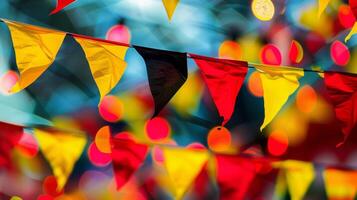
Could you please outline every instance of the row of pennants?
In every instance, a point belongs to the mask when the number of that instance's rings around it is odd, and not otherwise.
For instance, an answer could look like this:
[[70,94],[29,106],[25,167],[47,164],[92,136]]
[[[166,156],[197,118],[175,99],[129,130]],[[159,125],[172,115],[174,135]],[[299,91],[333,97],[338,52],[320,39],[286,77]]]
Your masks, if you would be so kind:
[[[66,35],[72,35],[82,48],[88,62],[91,73],[98,88],[101,99],[115,87],[123,75],[127,65],[124,59],[129,45],[112,42],[75,34],[68,33],[20,23],[2,19],[8,26],[11,34],[17,65],[20,75],[19,81],[10,89],[10,93],[18,92],[30,85],[43,74],[54,61],[62,43]],[[187,67],[187,57],[193,58],[201,72],[219,114],[223,119],[222,125],[226,124],[231,117],[235,107],[236,98],[243,84],[249,68],[247,62],[206,57],[197,55],[155,49],[137,46],[133,46],[143,58],[146,64],[150,89],[154,100],[155,110],[153,116],[157,116],[160,112],[185,82],[188,76]],[[301,68],[262,65],[253,67],[259,72],[263,90],[265,120],[259,129],[263,130],[274,118],[290,97],[300,86],[299,79],[304,76],[305,71]],[[331,101],[334,106],[337,119],[341,121],[344,140],[340,144],[344,142],[357,123],[357,75],[325,71],[324,76],[324,81]]]
[[[162,0],[162,2],[166,11],[169,21],[171,21],[172,17],[177,6],[179,2],[179,0]],[[72,3],[76,1],[74,0],[57,0],[57,5],[55,9],[50,13],[51,15],[56,13],[60,11]],[[320,17],[329,4],[331,0],[318,0],[318,16]],[[357,1],[355,0],[349,0],[349,5],[355,17],[357,18]],[[353,35],[357,33],[357,23],[354,23],[353,27],[349,33],[345,38],[345,42],[347,42]],[[272,1],[270,0],[258,0],[261,2],[259,2],[262,6],[264,5],[266,1]]]
[[[215,154],[204,148],[189,148],[169,146],[157,144],[139,143],[133,136],[124,136],[116,137],[110,139],[111,147],[110,153],[112,158],[112,163],[118,190],[122,189],[146,160],[150,149],[153,145],[163,150],[163,166],[172,185],[173,189],[172,196],[176,199],[182,199],[200,173],[204,170],[208,171],[213,170],[213,180],[216,180],[220,193],[220,199],[234,199],[239,200],[245,198],[255,177],[267,169],[278,169],[278,175],[276,179],[274,199],[283,199],[287,191],[288,191],[292,200],[302,200],[316,177],[316,173],[321,167],[316,168],[314,163],[292,160],[281,161],[260,157],[250,157],[241,155]],[[58,130],[42,129],[33,129],[34,135],[44,156],[48,161],[57,180],[57,191],[63,190],[69,176],[72,172],[74,166],[84,150],[87,142],[87,135],[78,133],[72,134]],[[352,200],[356,196],[357,186],[357,170],[330,166],[325,165],[322,172],[325,183],[326,192],[329,199],[339,199]],[[0,135],[0,141],[2,149],[0,149],[0,167],[6,155],[11,152],[1,152],[8,146],[15,146],[22,133],[22,127],[0,123],[1,128]]]
[[[164,6],[169,19],[170,20],[171,20],[174,12],[179,2],[179,0],[162,0],[162,2]],[[55,9],[50,13],[50,15],[58,13],[60,11],[72,3],[76,1],[77,0],[57,0],[57,4]]]

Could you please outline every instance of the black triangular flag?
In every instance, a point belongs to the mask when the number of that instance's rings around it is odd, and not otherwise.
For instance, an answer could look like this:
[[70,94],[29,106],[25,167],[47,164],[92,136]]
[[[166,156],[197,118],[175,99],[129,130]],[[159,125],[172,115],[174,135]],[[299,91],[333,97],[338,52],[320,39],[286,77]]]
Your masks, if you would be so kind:
[[186,53],[182,53],[160,50],[142,47],[134,46],[137,51],[143,58],[146,64],[149,83],[151,92],[154,100],[155,106],[155,112],[153,117],[157,116],[158,114],[176,93],[181,87],[185,82],[187,78],[187,58]]

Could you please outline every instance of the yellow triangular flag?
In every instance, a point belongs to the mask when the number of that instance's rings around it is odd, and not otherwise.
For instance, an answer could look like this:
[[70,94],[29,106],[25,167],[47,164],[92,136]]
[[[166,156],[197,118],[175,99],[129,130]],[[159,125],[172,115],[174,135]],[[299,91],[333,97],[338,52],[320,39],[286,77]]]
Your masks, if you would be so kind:
[[260,129],[262,130],[264,128],[270,123],[277,114],[288,99],[290,95],[294,93],[299,86],[300,85],[298,80],[304,75],[304,71],[301,69],[283,67],[261,66],[257,66],[255,67],[260,74],[264,95],[263,94],[264,102],[265,118],[263,123]]
[[11,90],[12,93],[18,92],[25,88],[34,82],[40,75],[46,71],[49,66],[53,63],[65,37],[66,33],[58,31],[35,26],[19,23],[14,22],[2,19],[6,23],[9,28],[15,52],[16,62],[20,73],[20,77],[19,81]]
[[57,190],[61,190],[64,186],[66,184],[67,180],[73,169],[74,165],[79,158],[83,151],[86,144],[86,135],[79,133],[65,133],[57,131],[49,131],[38,129],[34,129],[34,135],[38,142],[41,150],[44,156],[47,160],[52,168],[53,173],[57,180],[58,185]]
[[85,54],[93,77],[96,83],[100,93],[100,100],[106,95],[114,88],[121,78],[124,73],[127,64],[124,60],[128,47],[124,46],[116,45],[108,43],[75,37],[75,39],[81,46]]
[[357,33],[357,22],[355,22],[350,32],[349,33],[345,38],[345,43],[355,34]]
[[285,172],[282,170],[281,169],[278,173],[276,182],[275,186],[274,195],[273,199],[280,200],[286,199],[285,198],[286,193],[287,189],[287,186]]
[[355,198],[357,189],[357,171],[345,171],[334,169],[325,169],[323,173],[327,195],[328,199],[337,199],[352,200]]
[[169,21],[171,21],[173,14],[179,2],[179,0],[162,0],[164,6],[169,19]]
[[331,0],[318,0],[318,15],[319,19],[320,17],[324,11],[327,7],[330,1]]
[[283,170],[288,188],[291,198],[291,200],[302,200],[315,177],[315,173],[313,164],[311,163],[299,161],[298,161],[289,160],[282,162],[280,166],[280,170]]
[[209,157],[208,151],[203,150],[198,150],[178,148],[173,148],[165,147],[164,149],[163,147],[164,163],[165,167],[170,178],[175,188],[175,196],[174,194],[175,199],[181,199],[194,180],[201,171],[203,167],[207,161]]

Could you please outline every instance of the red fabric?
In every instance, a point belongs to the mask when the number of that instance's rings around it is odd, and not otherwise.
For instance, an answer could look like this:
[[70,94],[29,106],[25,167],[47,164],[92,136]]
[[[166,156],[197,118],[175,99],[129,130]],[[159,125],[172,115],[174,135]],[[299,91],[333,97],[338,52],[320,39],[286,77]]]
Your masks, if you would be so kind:
[[357,130],[354,129],[357,122],[357,75],[349,75],[338,73],[325,73],[324,79],[328,94],[329,98],[334,106],[336,117],[342,124],[342,131],[344,135],[344,139],[340,144],[336,145],[339,146],[343,144],[352,130]]
[[245,197],[248,191],[249,187],[254,179],[255,175],[256,175],[255,164],[247,159],[235,156],[227,155],[216,155],[217,169],[217,179],[218,185],[220,189],[220,200],[241,200],[245,199]]
[[357,18],[357,0],[349,0],[349,4],[352,11],[355,17]]
[[208,88],[214,102],[218,110],[220,116],[224,118],[222,125],[224,125],[228,122],[231,117],[233,113],[237,96],[243,84],[246,75],[248,70],[248,66],[247,62],[230,60],[218,59],[189,54],[193,58],[200,69],[203,76],[205,82]]
[[148,150],[148,146],[146,145],[136,143],[130,139],[125,139],[113,138],[111,141],[112,147],[111,151],[114,172],[118,190],[128,181],[135,172],[141,165],[145,159]]
[[70,4],[74,2],[76,0],[57,0],[57,5],[55,9],[50,13],[50,15],[54,14],[60,11]]
[[23,128],[18,126],[13,125],[0,122],[0,168],[3,167],[11,167],[12,165],[11,158],[10,154],[12,149],[13,149],[20,139],[23,133]]

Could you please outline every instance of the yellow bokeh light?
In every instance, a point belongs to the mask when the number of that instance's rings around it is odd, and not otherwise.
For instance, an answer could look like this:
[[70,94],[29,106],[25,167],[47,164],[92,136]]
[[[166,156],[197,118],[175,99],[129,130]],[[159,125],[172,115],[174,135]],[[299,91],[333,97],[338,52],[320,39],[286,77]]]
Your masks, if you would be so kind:
[[257,17],[259,20],[264,21],[268,21],[272,19],[274,15],[275,11],[275,8],[273,2],[270,0],[253,0],[251,6],[252,11],[256,18]]

